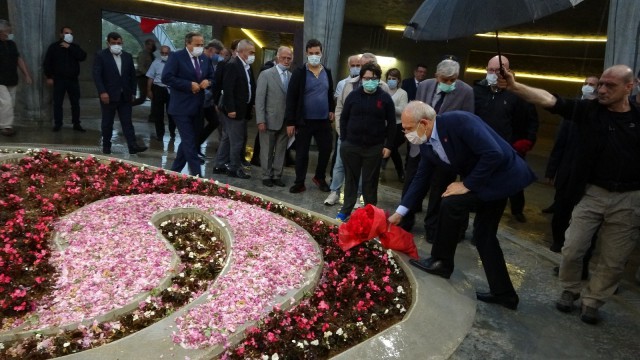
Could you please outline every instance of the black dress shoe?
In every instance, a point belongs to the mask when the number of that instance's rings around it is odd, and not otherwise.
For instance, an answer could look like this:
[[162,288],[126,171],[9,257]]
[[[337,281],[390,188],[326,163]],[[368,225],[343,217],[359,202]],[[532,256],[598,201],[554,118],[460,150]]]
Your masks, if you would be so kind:
[[62,126],[63,125],[55,125],[52,130],[54,132],[59,132],[61,130]]
[[523,213],[519,213],[521,214],[513,214],[513,215],[516,220],[517,221],[521,223],[526,223],[526,218]]
[[105,154],[111,154],[111,148],[109,147],[103,147],[102,149],[102,153]]
[[229,172],[228,175],[228,176],[242,179],[249,179],[251,176],[245,173],[242,169],[237,169],[239,170]]
[[267,187],[272,187],[274,186],[274,182],[270,179],[263,179],[262,182],[263,185]]
[[80,132],[85,133],[86,131],[81,125],[77,124],[75,125],[73,125],[73,130],[76,131]]
[[513,293],[514,294],[496,295],[489,292],[476,292],[477,299],[486,303],[493,303],[501,305],[507,308],[512,310],[516,310],[519,302],[519,298],[517,294]]
[[129,153],[131,154],[135,154],[143,152],[147,150],[148,148],[145,146],[140,146],[136,145],[136,146],[129,148]]
[[449,279],[453,271],[451,267],[445,264],[444,261],[440,260],[430,257],[431,258],[417,260],[411,259],[410,264],[428,273],[442,277],[446,279]]
[[275,186],[281,187],[285,187],[287,185],[280,179],[273,179],[272,182]]
[[303,184],[294,184],[289,190],[290,193],[300,193],[305,191],[306,189],[305,185]]
[[555,210],[555,203],[552,204],[547,208],[540,210],[543,212],[541,213],[549,214],[553,214]]
[[214,167],[213,170],[213,174],[227,174],[227,168],[225,167]]

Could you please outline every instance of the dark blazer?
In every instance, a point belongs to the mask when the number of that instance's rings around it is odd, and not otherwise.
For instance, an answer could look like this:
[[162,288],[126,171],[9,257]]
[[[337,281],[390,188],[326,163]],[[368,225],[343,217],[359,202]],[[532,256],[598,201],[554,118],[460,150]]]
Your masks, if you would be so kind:
[[241,59],[236,57],[229,60],[229,62],[224,66],[224,70],[222,84],[223,96],[222,100],[223,106],[221,110],[226,115],[231,112],[236,112],[236,119],[251,119],[251,106],[255,103],[256,83],[251,69],[248,70],[251,84],[251,94],[249,94],[249,88],[247,82],[247,72]]
[[505,140],[488,126],[484,121],[474,114],[463,111],[452,111],[436,116],[436,128],[445,152],[450,162],[450,165],[442,161],[428,143],[421,145],[421,160],[415,176],[402,200],[401,204],[408,208],[413,208],[416,201],[422,201],[436,167],[440,166],[448,168],[462,176],[464,185],[484,201],[498,200],[513,195],[535,181],[536,177],[526,163]]
[[402,80],[401,84],[401,88],[407,92],[408,97],[408,101],[416,100],[414,99],[416,98],[417,86],[414,77],[411,78]]
[[193,116],[199,114],[203,107],[205,98],[205,91],[200,91],[195,94],[192,92],[191,85],[193,81],[199,83],[207,78],[212,84],[213,80],[213,73],[208,58],[202,54],[198,59],[200,64],[201,74],[201,78],[197,78],[191,55],[186,48],[175,52],[170,55],[164,67],[162,77],[162,83],[166,84],[170,89],[170,97],[168,109],[168,113],[172,115],[182,115]]
[[131,54],[124,51],[120,54],[121,60],[121,73],[119,73],[113,56],[108,48],[100,51],[96,54],[93,69],[93,77],[99,94],[107,92],[111,101],[120,101],[121,94],[125,102],[129,102],[136,93],[137,86],[134,63]]
[[[305,121],[304,116],[304,98],[306,82],[306,73],[307,69],[306,63],[295,69],[292,74],[288,87],[285,116],[285,121],[288,126],[297,126],[304,125]],[[322,71],[326,71],[329,84],[327,95],[327,100],[329,104],[329,112],[335,112],[335,100],[333,96],[334,88],[330,69],[324,67]]]

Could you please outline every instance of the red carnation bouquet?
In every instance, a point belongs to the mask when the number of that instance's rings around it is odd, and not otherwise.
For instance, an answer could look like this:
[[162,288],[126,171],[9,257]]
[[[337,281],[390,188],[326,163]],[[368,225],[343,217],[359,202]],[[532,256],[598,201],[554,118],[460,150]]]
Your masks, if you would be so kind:
[[348,221],[339,227],[339,236],[338,245],[345,251],[361,243],[372,239],[378,237],[382,245],[386,248],[398,251],[406,254],[417,260],[418,256],[417,249],[413,240],[413,235],[396,225],[388,224],[385,211],[370,204],[364,207],[356,210],[352,213]]

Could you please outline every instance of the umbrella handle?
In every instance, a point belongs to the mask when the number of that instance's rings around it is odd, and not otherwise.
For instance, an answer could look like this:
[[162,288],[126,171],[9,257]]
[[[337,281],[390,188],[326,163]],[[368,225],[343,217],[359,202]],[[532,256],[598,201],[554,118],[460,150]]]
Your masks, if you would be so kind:
[[498,56],[499,64],[499,70],[500,74],[504,79],[506,76],[505,71],[503,67],[503,64],[501,58],[500,44],[499,39],[498,32],[496,29],[495,33],[496,37],[496,44]]

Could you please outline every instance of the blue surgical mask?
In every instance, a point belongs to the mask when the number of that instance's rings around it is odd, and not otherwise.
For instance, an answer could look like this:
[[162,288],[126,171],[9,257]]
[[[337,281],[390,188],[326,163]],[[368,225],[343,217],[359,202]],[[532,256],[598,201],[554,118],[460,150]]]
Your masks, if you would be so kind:
[[316,66],[320,64],[321,59],[321,55],[307,55],[308,63],[312,65],[312,66]]
[[375,91],[379,84],[379,80],[376,80],[373,79],[369,80],[363,80],[362,85],[365,91],[369,93],[373,93]]
[[396,89],[398,84],[398,80],[394,79],[388,79],[387,81],[387,85],[388,85],[390,89]]
[[453,92],[451,91],[455,90],[455,82],[451,83],[452,84],[447,84],[440,82],[438,84],[438,89],[443,92],[446,93]]
[[491,85],[495,85],[497,84],[498,76],[494,73],[487,73],[486,78],[488,84]]
[[287,69],[289,68],[281,64],[276,64],[277,68],[281,71],[289,70]]
[[351,77],[355,77],[359,75],[360,71],[360,67],[350,67],[350,75]]

